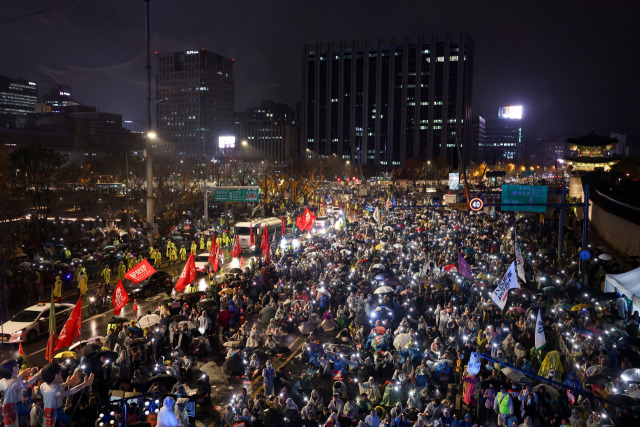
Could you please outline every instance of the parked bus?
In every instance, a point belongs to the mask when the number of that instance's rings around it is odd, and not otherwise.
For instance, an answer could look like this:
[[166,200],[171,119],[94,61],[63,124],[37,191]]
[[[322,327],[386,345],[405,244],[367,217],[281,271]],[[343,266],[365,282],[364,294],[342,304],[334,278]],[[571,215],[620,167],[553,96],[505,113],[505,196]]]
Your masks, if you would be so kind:
[[[265,225],[267,226],[270,241],[270,243],[273,237],[273,233],[281,233],[281,219],[273,217],[272,218],[256,219],[255,222],[237,222],[234,228],[235,235],[239,236],[239,242],[242,249],[258,250],[260,247],[262,235]],[[253,225],[254,241],[254,246],[252,247],[250,243],[250,229]]]

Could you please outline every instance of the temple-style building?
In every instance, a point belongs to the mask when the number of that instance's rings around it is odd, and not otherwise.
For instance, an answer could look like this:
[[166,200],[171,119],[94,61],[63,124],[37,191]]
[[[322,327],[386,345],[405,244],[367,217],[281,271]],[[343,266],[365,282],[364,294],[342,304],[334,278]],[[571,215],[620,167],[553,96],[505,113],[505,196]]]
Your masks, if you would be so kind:
[[568,147],[571,152],[564,160],[567,165],[571,165],[574,171],[593,171],[598,168],[602,168],[604,171],[608,171],[612,166],[619,161],[619,156],[611,154],[618,141],[618,139],[598,135],[592,132],[590,134],[574,138],[567,139],[567,143]]

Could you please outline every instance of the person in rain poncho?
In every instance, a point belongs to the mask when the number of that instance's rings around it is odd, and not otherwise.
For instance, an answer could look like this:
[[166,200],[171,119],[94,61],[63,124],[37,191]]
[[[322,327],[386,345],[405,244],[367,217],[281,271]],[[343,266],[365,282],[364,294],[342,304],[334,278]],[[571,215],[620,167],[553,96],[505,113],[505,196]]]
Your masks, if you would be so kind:
[[272,365],[272,362],[268,359],[262,373],[263,376],[265,393],[268,395],[274,395],[274,381],[276,377],[276,372]]

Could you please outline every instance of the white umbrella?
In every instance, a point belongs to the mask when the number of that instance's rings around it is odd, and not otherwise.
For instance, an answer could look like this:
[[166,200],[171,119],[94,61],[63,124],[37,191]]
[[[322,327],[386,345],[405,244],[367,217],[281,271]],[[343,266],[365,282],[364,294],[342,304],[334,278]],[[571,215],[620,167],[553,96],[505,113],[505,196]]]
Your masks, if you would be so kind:
[[611,255],[604,253],[598,256],[599,259],[605,261],[609,261],[613,259]]
[[19,264],[18,267],[25,269],[29,268],[31,267],[31,263],[27,262],[23,262]]
[[514,369],[510,368],[504,368],[500,371],[502,371],[504,375],[512,381],[515,382],[530,382],[530,380],[522,373]]
[[85,341],[88,343],[96,343],[100,344],[104,343],[105,337],[103,336],[92,336]]
[[304,321],[298,328],[302,334],[309,334],[314,331],[314,327],[310,322]]
[[640,369],[636,368],[631,368],[633,369],[629,369],[625,370],[621,376],[622,379],[629,382],[640,382]]
[[182,325],[187,325],[188,329],[190,329],[192,330],[197,328],[195,324],[189,321],[186,320],[184,321],[179,322],[177,326],[180,327],[184,326]]
[[141,317],[138,321],[138,326],[142,328],[148,328],[155,325],[159,323],[160,319],[160,316],[155,314],[151,314]]
[[318,293],[328,296],[330,296],[330,292],[326,289],[324,288],[320,288],[319,290],[318,288]]
[[347,255],[351,253],[352,252],[347,249],[342,249],[341,251],[340,249],[340,253],[344,255],[347,254]]
[[401,333],[394,338],[393,344],[396,349],[399,350],[403,348],[409,343],[410,343],[412,338],[411,334],[405,333]]
[[374,291],[374,294],[378,294],[393,293],[394,291],[394,289],[389,286],[381,286]]
[[375,264],[371,266],[370,269],[371,270],[375,269],[379,269],[383,270],[385,269],[384,265],[380,264]]

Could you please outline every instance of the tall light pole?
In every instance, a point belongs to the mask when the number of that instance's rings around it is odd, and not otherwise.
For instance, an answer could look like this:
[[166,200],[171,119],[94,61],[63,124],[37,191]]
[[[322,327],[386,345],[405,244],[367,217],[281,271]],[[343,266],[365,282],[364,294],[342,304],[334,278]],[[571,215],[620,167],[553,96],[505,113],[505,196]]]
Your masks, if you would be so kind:
[[150,53],[150,36],[149,13],[149,0],[144,0],[146,8],[146,58],[147,84],[147,117],[148,121],[146,147],[146,171],[147,187],[146,220],[147,238],[150,244],[153,244],[154,234],[154,214],[153,185],[152,156],[151,154],[152,146],[152,141],[156,138],[156,134],[152,130],[151,101],[151,76]]

